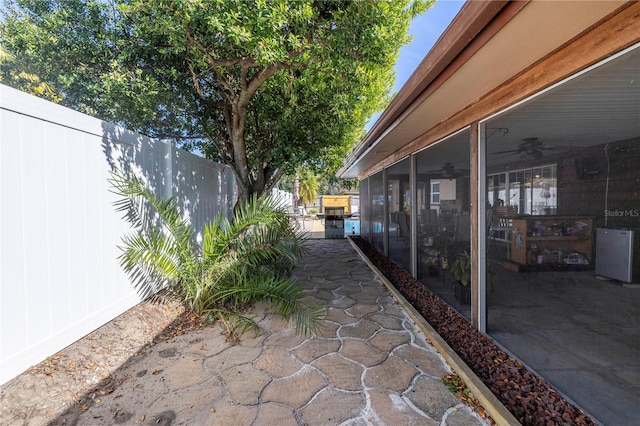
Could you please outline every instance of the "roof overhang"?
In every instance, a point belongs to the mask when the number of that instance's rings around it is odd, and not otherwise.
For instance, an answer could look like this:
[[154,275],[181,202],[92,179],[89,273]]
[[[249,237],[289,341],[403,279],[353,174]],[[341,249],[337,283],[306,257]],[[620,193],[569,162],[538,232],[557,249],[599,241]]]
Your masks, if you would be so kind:
[[352,150],[337,176],[344,178],[354,178],[375,167],[378,163],[438,125],[562,47],[627,4],[627,1],[569,1],[557,2],[535,1],[508,2],[500,1],[482,2],[468,1],[362,141]]

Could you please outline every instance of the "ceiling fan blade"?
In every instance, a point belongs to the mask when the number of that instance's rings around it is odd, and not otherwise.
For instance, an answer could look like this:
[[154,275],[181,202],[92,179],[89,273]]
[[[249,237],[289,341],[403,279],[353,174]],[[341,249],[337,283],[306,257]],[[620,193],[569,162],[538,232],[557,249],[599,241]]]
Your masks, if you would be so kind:
[[520,149],[514,149],[516,150],[512,150],[500,151],[492,153],[493,154],[502,154],[515,153],[522,152],[522,150]]
[[553,150],[562,151],[566,150],[571,149],[571,147],[557,146],[542,146],[537,148],[537,149],[542,150]]

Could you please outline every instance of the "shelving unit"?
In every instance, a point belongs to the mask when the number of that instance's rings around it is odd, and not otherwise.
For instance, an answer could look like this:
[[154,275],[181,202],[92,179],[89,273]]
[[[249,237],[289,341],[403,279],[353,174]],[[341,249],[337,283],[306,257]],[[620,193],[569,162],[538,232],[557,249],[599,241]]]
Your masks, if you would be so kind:
[[512,219],[511,252],[511,262],[517,265],[519,270],[572,270],[593,269],[593,252],[592,248],[593,220],[587,217],[563,216],[530,216]]

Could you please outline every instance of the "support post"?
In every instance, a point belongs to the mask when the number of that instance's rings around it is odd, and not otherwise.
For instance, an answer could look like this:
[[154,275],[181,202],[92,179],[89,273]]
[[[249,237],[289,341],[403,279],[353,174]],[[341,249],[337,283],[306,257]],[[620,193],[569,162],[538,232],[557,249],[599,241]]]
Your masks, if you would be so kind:
[[486,147],[484,133],[485,124],[476,122],[471,125],[470,156],[470,175],[471,205],[471,226],[472,230],[471,241],[472,271],[471,276],[471,288],[472,292],[471,301],[471,313],[472,325],[481,332],[486,333],[486,239],[487,235],[486,206]]
[[389,225],[390,220],[389,213],[389,208],[388,179],[387,170],[386,168],[382,170],[383,190],[383,216],[383,251],[385,256],[389,255]]
[[410,259],[411,273],[414,278],[418,279],[418,231],[417,208],[417,166],[415,153],[409,157],[410,167],[410,173],[409,177],[410,189],[410,199],[411,203],[410,216]]

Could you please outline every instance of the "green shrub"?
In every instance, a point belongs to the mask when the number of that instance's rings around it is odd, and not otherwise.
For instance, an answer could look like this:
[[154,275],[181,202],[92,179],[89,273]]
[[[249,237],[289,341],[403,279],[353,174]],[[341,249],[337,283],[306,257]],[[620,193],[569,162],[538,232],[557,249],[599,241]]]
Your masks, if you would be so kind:
[[124,236],[119,261],[142,296],[149,297],[166,288],[174,289],[182,298],[187,306],[198,314],[209,313],[224,323],[230,336],[237,337],[249,329],[259,330],[254,320],[239,313],[248,305],[258,301],[266,301],[281,317],[294,323],[297,332],[305,334],[315,333],[325,310],[319,305],[309,306],[302,303],[302,289],[293,281],[287,278],[298,260],[306,251],[304,237],[290,226],[288,217],[271,198],[253,198],[244,205],[237,208],[231,221],[221,214],[212,222],[206,225],[200,243],[196,238],[196,232],[188,220],[182,218],[176,201],[172,198],[163,200],[147,188],[139,178],[113,173],[110,182],[114,191],[120,198],[115,204],[117,210],[125,212],[125,219],[132,224],[133,232]]
[[453,277],[457,280],[464,286],[469,285],[471,277],[471,255],[466,251],[457,254],[454,261],[451,266],[451,273]]

